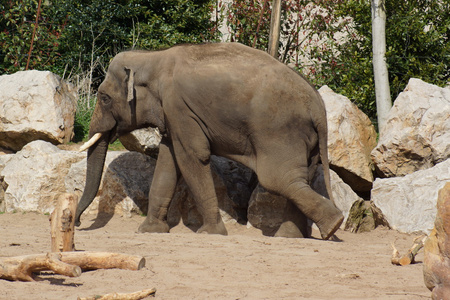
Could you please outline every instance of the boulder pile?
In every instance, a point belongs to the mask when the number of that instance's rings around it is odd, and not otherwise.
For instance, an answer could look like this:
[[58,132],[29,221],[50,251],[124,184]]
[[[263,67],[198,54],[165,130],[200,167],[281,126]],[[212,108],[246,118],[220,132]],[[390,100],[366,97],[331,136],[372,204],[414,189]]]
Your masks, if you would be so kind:
[[[382,213],[389,227],[404,232],[420,231],[429,233],[433,227],[436,214],[437,193],[450,179],[450,89],[437,87],[412,78],[404,91],[398,96],[390,113],[388,122],[377,143],[377,133],[369,118],[344,96],[337,94],[324,85],[319,91],[324,100],[328,116],[328,141],[333,195],[336,203],[347,218],[354,203],[370,203],[367,207],[377,207]],[[49,213],[53,210],[58,194],[67,192],[81,195],[84,187],[86,167],[86,154],[58,149],[55,145],[68,142],[72,136],[76,101],[76,94],[71,86],[49,72],[28,71],[0,77],[0,148],[7,149],[0,154],[0,212],[29,211]],[[145,213],[160,139],[158,132],[152,129],[144,129],[121,138],[122,143],[129,151],[109,151],[99,193],[85,214],[102,214],[109,216],[116,214]],[[272,235],[282,222],[282,216],[289,202],[260,188],[253,172],[240,164],[220,157],[213,157],[212,169],[221,210],[224,221],[247,224],[261,229],[265,234]],[[169,210],[168,221],[173,226],[182,221],[194,230],[201,225],[201,220],[186,184],[181,179]],[[327,196],[324,186],[322,167],[319,167],[311,186],[322,195]],[[293,223],[303,224],[302,216]]]

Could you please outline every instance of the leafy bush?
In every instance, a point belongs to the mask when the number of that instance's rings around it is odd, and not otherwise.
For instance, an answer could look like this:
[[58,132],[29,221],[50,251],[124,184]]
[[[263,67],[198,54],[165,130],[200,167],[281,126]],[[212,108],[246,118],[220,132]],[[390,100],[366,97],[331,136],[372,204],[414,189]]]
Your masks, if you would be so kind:
[[79,142],[87,139],[89,132],[89,127],[91,118],[95,107],[95,103],[96,99],[93,97],[89,99],[89,103],[79,101],[77,107],[74,124],[74,135],[73,142]]
[[239,42],[252,47],[264,50],[267,50],[269,38],[271,11],[268,2],[263,0],[249,0],[245,1],[231,1],[225,8],[227,12],[227,25],[230,29],[231,37],[231,42]]
[[[26,66],[36,18],[36,14],[38,6],[38,0],[10,0],[0,2],[0,75],[6,73],[13,73],[20,70],[24,70]],[[33,50],[30,57],[29,68],[34,69],[48,70],[56,72],[65,70],[58,70],[58,40],[61,34],[61,26],[53,21],[51,13],[47,6],[43,5],[42,7],[35,34]]]
[[[280,44],[279,59],[296,67],[301,73],[305,74],[316,87],[327,85],[335,91],[346,96],[356,104],[375,122],[376,118],[376,110],[372,60],[372,43],[371,12],[370,1],[348,0],[318,0],[313,2],[306,0],[288,0],[283,2],[281,41],[285,42]],[[450,3],[446,1],[422,0],[386,0],[387,24],[386,30],[387,48],[386,58],[388,63],[391,98],[395,99],[404,88],[411,77],[415,77],[436,85],[443,86],[450,80],[450,47]],[[232,39],[252,46],[256,21],[265,0],[236,0],[231,6],[232,17],[230,23]],[[259,48],[265,49],[269,31],[267,17],[271,12],[266,11],[258,34]]]
[[[95,102],[96,89],[103,79],[107,67],[111,58],[120,51],[135,48],[151,50],[168,47],[178,43],[197,43],[217,40],[220,34],[215,23],[210,21],[211,12],[215,4],[215,0],[163,0],[159,1],[147,0],[60,0],[56,1],[42,1],[42,5],[30,60],[30,69],[49,70],[71,81],[78,87],[80,97],[76,114],[75,133],[75,141],[82,140],[88,134],[89,122]],[[38,0],[8,0],[0,2],[0,74],[11,73],[25,69],[38,7]]]

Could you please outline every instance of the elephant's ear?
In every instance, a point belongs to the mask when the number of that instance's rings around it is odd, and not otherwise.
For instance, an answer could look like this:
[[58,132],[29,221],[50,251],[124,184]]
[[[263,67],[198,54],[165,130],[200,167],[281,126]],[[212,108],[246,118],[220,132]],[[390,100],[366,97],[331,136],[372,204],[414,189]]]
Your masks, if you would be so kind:
[[125,71],[126,71],[128,75],[127,90],[127,102],[129,102],[133,100],[134,98],[134,75],[135,75],[134,71],[130,68],[125,67]]

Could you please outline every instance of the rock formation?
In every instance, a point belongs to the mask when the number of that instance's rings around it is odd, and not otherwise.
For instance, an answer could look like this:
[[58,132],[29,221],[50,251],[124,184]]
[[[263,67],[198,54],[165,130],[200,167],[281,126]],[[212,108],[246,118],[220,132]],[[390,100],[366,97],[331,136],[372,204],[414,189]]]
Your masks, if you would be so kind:
[[436,204],[437,194],[440,188],[444,186],[446,182],[450,181],[450,160],[446,160],[430,169],[419,171],[402,177],[379,179],[375,180],[373,189],[371,195],[374,203],[383,213],[391,228],[395,229],[402,232],[409,233],[420,231],[427,233],[431,231],[436,213]]
[[330,164],[334,171],[354,190],[358,192],[368,192],[372,188],[373,176],[373,165],[370,154],[376,144],[377,133],[369,118],[361,111],[347,98],[341,95],[334,93],[328,86],[324,86],[318,90],[325,103],[327,113],[328,125],[328,148]]
[[372,152],[372,157],[378,173],[381,177],[394,177],[407,175],[419,170],[428,169],[450,157],[450,89],[438,87],[413,78],[409,82],[406,88],[397,98],[389,114],[387,123],[380,135],[380,139],[377,146]]
[[10,75],[6,75],[0,76],[0,147],[15,151],[19,151],[23,146],[32,141],[37,140],[45,140],[55,144],[66,143],[70,141],[73,135],[73,130],[77,99],[75,88],[69,84],[66,83],[53,73],[46,71],[23,71]]

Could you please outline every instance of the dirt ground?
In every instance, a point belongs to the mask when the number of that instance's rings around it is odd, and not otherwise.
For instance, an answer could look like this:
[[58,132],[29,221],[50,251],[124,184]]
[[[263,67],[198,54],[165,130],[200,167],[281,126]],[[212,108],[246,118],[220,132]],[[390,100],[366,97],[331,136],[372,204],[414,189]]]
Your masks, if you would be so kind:
[[[337,233],[342,242],[323,241],[318,239],[288,239],[263,236],[259,230],[236,224],[227,224],[228,236],[195,234],[182,225],[177,226],[168,234],[139,234],[135,232],[144,217],[139,216],[127,217],[114,217],[102,223],[96,216],[82,217],[82,225],[75,233],[76,249],[81,250],[115,252],[145,256],[147,266],[139,271],[117,270],[98,270],[85,272],[78,278],[68,278],[48,272],[37,275],[36,282],[12,282],[0,279],[0,299],[73,299],[116,292],[128,293],[150,288],[157,288],[155,299],[429,299],[430,293],[424,285],[422,271],[423,252],[417,256],[418,263],[402,267],[390,265],[391,241],[403,254],[411,245],[415,235],[408,235],[385,229],[378,229],[369,233],[357,234],[341,231]],[[50,229],[48,216],[32,213],[0,214],[0,257],[45,253],[50,249]],[[318,232],[313,232],[314,236],[318,237]]]

